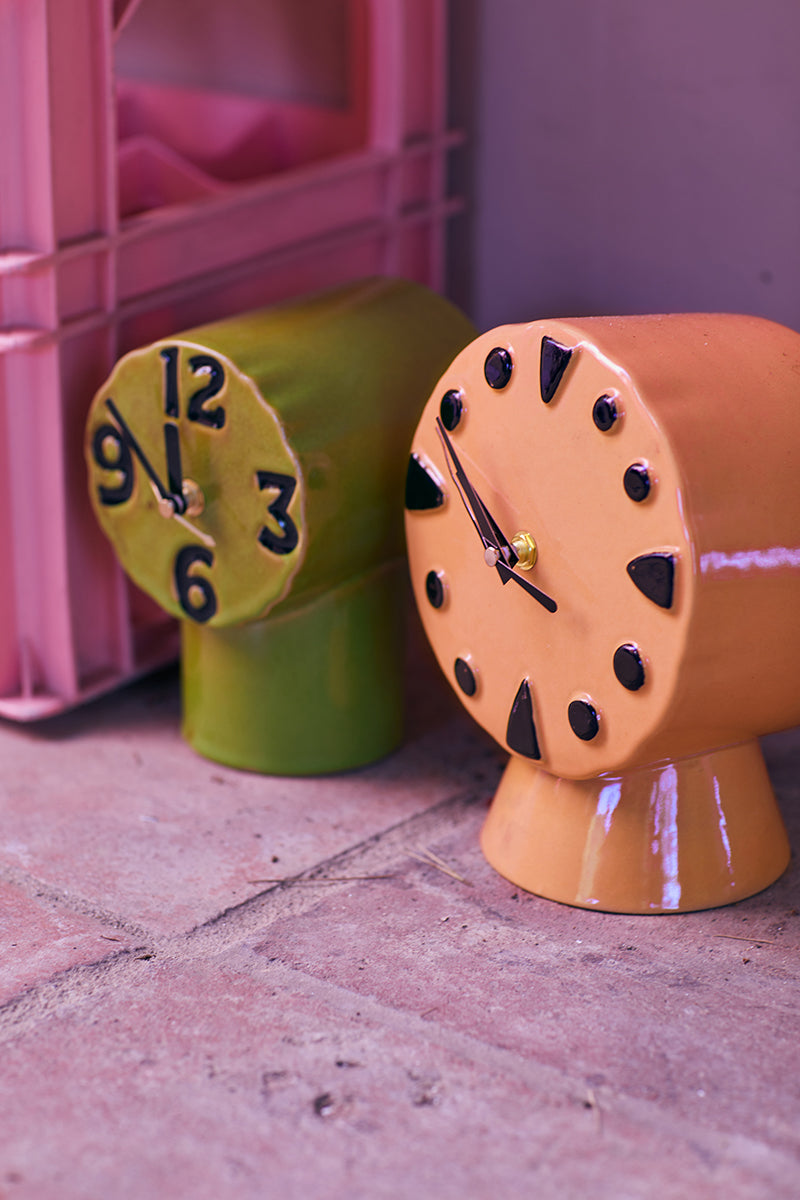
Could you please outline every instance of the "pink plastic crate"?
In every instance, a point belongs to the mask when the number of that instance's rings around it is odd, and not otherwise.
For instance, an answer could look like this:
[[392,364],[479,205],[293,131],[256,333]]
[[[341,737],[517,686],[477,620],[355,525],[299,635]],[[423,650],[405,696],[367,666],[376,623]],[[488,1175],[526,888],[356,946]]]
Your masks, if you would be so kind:
[[446,153],[460,138],[445,125],[446,0],[318,0],[301,6],[282,0],[0,0],[0,548],[5,584],[0,595],[0,715],[26,721],[55,713],[166,661],[177,652],[176,627],[123,577],[90,512],[81,448],[87,405],[118,357],[133,347],[171,332],[371,273],[403,275],[438,289],[442,282],[444,222],[459,202],[445,192]]

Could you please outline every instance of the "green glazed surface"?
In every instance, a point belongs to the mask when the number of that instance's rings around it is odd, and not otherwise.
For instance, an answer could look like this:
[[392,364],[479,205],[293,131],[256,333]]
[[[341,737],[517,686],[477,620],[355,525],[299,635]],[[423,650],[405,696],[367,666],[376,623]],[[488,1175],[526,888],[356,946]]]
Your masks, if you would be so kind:
[[323,593],[304,606],[260,622],[219,630],[205,630],[190,622],[183,622],[182,665],[184,684],[183,736],[203,755],[226,764],[272,774],[315,774],[347,769],[386,755],[400,743],[403,726],[403,631],[407,592],[405,561],[400,560]]
[[300,466],[303,493],[305,553],[288,594],[256,622],[217,630],[183,621],[184,736],[200,753],[234,766],[274,774],[311,774],[342,770],[374,760],[395,748],[402,737],[403,647],[407,593],[403,527],[403,495],[411,436],[430,392],[455,355],[476,335],[472,324],[447,301],[419,285],[399,280],[372,279],[301,301],[190,331],[181,336],[229,359],[252,380],[277,417]]
[[302,300],[189,331],[180,337],[227,357],[254,382],[266,402],[276,412],[288,442],[302,467],[307,549],[289,596],[272,613],[304,603],[308,594],[331,587],[390,558],[404,554],[403,495],[411,439],[424,404],[444,369],[477,332],[467,318],[446,300],[422,286],[403,280],[374,278]]

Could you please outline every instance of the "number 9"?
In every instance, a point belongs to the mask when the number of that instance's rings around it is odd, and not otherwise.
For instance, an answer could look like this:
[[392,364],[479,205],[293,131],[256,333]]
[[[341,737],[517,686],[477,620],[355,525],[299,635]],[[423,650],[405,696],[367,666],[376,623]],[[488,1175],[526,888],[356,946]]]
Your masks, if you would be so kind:
[[103,471],[120,473],[122,479],[117,487],[98,486],[98,494],[101,503],[106,506],[122,504],[130,498],[133,490],[134,472],[131,450],[118,429],[110,424],[103,424],[95,432],[92,443],[92,451],[95,462]]

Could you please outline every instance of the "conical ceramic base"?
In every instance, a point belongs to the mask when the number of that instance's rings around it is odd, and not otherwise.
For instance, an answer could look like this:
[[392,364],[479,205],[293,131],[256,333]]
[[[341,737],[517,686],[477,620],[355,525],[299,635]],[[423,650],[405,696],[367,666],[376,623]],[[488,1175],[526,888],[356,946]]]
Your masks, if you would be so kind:
[[571,905],[616,912],[655,913],[690,911],[731,903],[758,892],[779,877],[790,859],[788,840],[757,740],[692,758],[659,764],[620,775],[575,781],[558,778],[535,766],[531,761],[513,755],[502,778],[480,838],[487,860],[499,873],[527,891]]

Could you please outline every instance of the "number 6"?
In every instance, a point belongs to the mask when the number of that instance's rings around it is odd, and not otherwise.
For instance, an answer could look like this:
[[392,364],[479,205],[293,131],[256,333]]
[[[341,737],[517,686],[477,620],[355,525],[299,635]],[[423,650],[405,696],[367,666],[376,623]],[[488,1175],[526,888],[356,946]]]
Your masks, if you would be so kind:
[[173,576],[179,602],[186,615],[198,623],[205,623],[213,617],[217,610],[217,599],[210,581],[200,575],[190,574],[190,570],[197,562],[209,567],[213,566],[214,560],[213,553],[207,548],[193,545],[182,548],[178,553],[175,560]]

